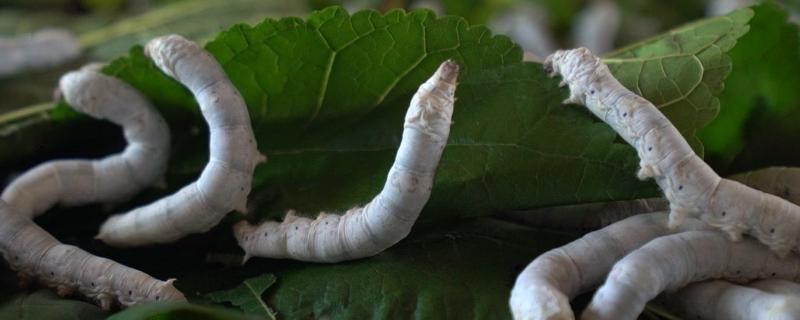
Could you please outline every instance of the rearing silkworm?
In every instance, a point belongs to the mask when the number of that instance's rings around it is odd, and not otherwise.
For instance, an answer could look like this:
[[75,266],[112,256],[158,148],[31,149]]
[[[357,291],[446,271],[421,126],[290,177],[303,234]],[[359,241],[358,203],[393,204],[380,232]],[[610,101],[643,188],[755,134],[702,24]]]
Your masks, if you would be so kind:
[[617,261],[636,249],[654,239],[672,233],[690,230],[700,230],[708,227],[698,220],[690,219],[677,230],[671,230],[666,227],[667,215],[663,212],[632,216],[601,229],[587,234],[581,238],[561,247],[549,251],[539,256],[524,269],[516,279],[509,302],[514,319],[575,319],[569,303],[570,299],[599,285]]
[[615,79],[605,64],[585,48],[559,51],[548,57],[544,65],[546,71],[552,75],[560,73],[563,78],[562,84],[569,84],[570,96],[565,102],[585,105],[590,111],[612,127],[623,139],[636,149],[641,160],[638,175],[640,179],[654,177],[670,203],[670,228],[681,224],[688,214],[699,215],[702,220],[725,231],[732,240],[739,240],[743,231],[753,235],[780,255],[785,255],[792,249],[797,249],[797,231],[800,227],[800,207],[778,197],[753,189],[734,181],[720,178],[702,159],[697,156],[680,133],[652,103],[628,90]]
[[265,157],[258,152],[247,108],[240,94],[227,77],[219,63],[207,52],[194,43],[175,34],[154,39],[146,45],[145,52],[162,71],[188,87],[194,95],[208,124],[210,132],[210,160],[197,181],[186,186],[174,194],[142,207],[137,208],[127,213],[113,216],[102,225],[98,238],[112,246],[134,246],[170,242],[189,234],[207,231],[214,226],[228,213],[234,209],[245,212],[254,169],[258,163],[265,161]]
[[688,231],[655,239],[629,254],[614,265],[605,282],[596,292],[591,302],[582,315],[582,319],[636,319],[648,301],[654,298],[664,290],[674,291],[690,283],[707,279],[723,278],[736,281],[745,281],[770,277],[793,280],[800,279],[800,257],[793,255],[782,258],[765,249],[763,245],[751,239],[747,239],[737,242],[731,242],[722,233],[715,231]]
[[403,136],[395,160],[383,189],[373,200],[366,205],[348,210],[344,215],[321,214],[314,220],[288,214],[282,223],[274,222],[265,222],[258,226],[251,226],[245,220],[235,226],[235,234],[240,245],[249,257],[254,256],[321,262],[335,262],[372,256],[386,249],[406,237],[429,198],[436,169],[449,136],[456,84],[459,68],[454,61],[445,61],[432,77],[422,84],[412,100],[406,115]]
[[58,203],[72,205],[117,200],[129,196],[154,181],[163,174],[169,147],[168,129],[158,113],[131,87],[117,79],[85,69],[67,74],[60,80],[60,89],[68,103],[76,109],[100,118],[107,118],[123,126],[130,145],[123,153],[97,161],[54,161],[37,167],[20,176],[2,196],[11,203],[0,200],[0,251],[13,269],[18,271],[22,280],[34,277],[47,286],[56,288],[61,296],[76,291],[99,301],[103,309],[109,309],[115,298],[125,306],[141,302],[165,300],[184,300],[183,295],[173,287],[171,280],[165,282],[107,259],[96,257],[76,247],[62,244],[29,219]]
[[78,160],[59,160],[46,162],[30,170],[13,181],[3,192],[2,199],[12,206],[15,213],[31,219],[59,202],[67,207],[91,203],[118,202],[131,197],[143,189],[156,183],[163,178],[169,155],[170,133],[166,123],[160,115],[137,90],[118,79],[85,68],[79,71],[67,73],[60,80],[59,89],[68,103],[76,110],[96,118],[108,120],[123,127],[128,146],[123,152],[94,161]]

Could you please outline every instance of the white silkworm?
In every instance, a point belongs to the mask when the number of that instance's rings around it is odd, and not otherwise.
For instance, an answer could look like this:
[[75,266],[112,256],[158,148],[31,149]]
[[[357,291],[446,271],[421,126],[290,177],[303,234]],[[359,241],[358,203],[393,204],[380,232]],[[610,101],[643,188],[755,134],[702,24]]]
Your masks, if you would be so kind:
[[211,55],[196,44],[177,35],[171,35],[151,40],[146,46],[145,52],[163,72],[185,85],[194,95],[208,124],[210,133],[210,160],[197,181],[186,186],[174,194],[142,207],[137,208],[127,213],[113,216],[104,223],[97,238],[113,246],[137,246],[149,244],[170,242],[192,233],[205,232],[217,224],[225,215],[233,210],[245,212],[247,207],[247,197],[250,191],[253,172],[258,163],[265,161],[265,157],[258,152],[247,108],[240,94],[228,78],[219,64]]
[[525,268],[516,280],[509,302],[514,319],[575,319],[574,315],[569,303],[570,299],[599,285],[617,261],[632,251],[654,239],[674,232],[704,229],[705,225],[698,220],[690,219],[677,230],[671,230],[666,227],[667,217],[666,213],[661,212],[633,216],[597,231],[592,232],[564,246],[549,251],[539,256]]
[[59,295],[66,296],[76,291],[99,302],[103,310],[109,310],[115,299],[124,306],[155,301],[181,301],[186,299],[171,283],[175,280],[160,281],[144,273],[122,265],[111,260],[94,256],[74,246],[62,244],[29,219],[13,212],[12,208],[0,200],[0,252],[13,270],[17,270],[22,280],[37,278],[43,284],[49,287],[56,288]]
[[640,160],[639,179],[654,178],[670,203],[670,227],[677,227],[690,214],[699,216],[703,221],[724,231],[734,240],[740,239],[743,232],[751,234],[782,256],[797,248],[798,235],[797,231],[800,227],[800,207],[778,197],[753,189],[734,181],[720,178],[703,160],[696,155],[681,134],[653,104],[628,90],[615,79],[605,64],[585,48],[554,52],[545,62],[545,70],[552,75],[560,73],[563,78],[562,84],[569,84],[570,96],[565,102],[585,105],[590,111],[612,127],[621,137],[637,150]]
[[587,6],[578,16],[573,31],[574,43],[578,46],[586,47],[593,52],[599,54],[611,51],[614,47],[614,42],[619,30],[622,19],[620,9],[616,2],[611,0],[592,0]]
[[747,239],[737,242],[730,242],[723,233],[715,231],[688,231],[656,238],[626,256],[614,265],[605,282],[596,292],[591,302],[582,315],[582,319],[636,319],[643,309],[646,303],[664,291],[672,292],[692,282],[710,279],[722,278],[739,282],[765,278],[800,279],[800,257],[793,255],[781,258],[754,240]]
[[12,206],[14,213],[30,218],[42,213],[59,202],[66,206],[72,206],[93,203],[117,202],[128,199],[143,189],[162,180],[169,155],[169,129],[163,118],[137,90],[118,79],[85,68],[79,71],[67,73],[60,80],[59,89],[68,103],[76,110],[99,119],[106,119],[123,127],[128,146],[123,152],[94,161],[78,160],[59,160],[43,163],[14,180],[3,192],[2,199]]
[[244,220],[235,226],[235,235],[241,247],[245,250],[247,257],[254,256],[321,262],[335,262],[372,256],[393,245],[407,236],[430,195],[436,169],[448,139],[459,67],[454,61],[445,61],[432,77],[422,84],[412,100],[406,115],[402,139],[395,160],[383,189],[373,200],[366,205],[348,210],[344,215],[321,214],[315,219],[296,217],[290,212],[282,223],[265,222],[258,226],[251,226]]
[[[800,318],[800,297],[795,295],[776,294],[757,289],[759,281],[751,283],[747,287],[720,280],[693,283],[662,299],[670,309],[681,310],[685,317],[695,319],[742,320],[790,320]],[[788,281],[778,280],[784,282]]]
[[0,250],[11,268],[18,271],[23,281],[34,277],[47,286],[56,288],[59,295],[67,295],[75,291],[99,301],[102,308],[108,310],[115,299],[125,306],[143,302],[165,300],[184,300],[183,296],[172,284],[172,280],[160,281],[142,272],[129,268],[110,260],[94,256],[76,247],[62,244],[30,220],[57,203],[72,205],[119,200],[128,197],[160,178],[165,169],[169,145],[169,131],[163,119],[137,91],[123,82],[87,69],[63,75],[60,82],[60,89],[68,103],[77,110],[98,118],[104,118],[123,126],[129,145],[124,152],[96,161],[54,161],[43,164],[25,173],[13,182],[4,193],[0,205]]
[[70,32],[60,29],[43,29],[32,34],[15,38],[0,38],[0,77],[12,75],[23,71],[47,68],[55,66],[71,60],[77,57],[80,53],[80,49],[78,41]]

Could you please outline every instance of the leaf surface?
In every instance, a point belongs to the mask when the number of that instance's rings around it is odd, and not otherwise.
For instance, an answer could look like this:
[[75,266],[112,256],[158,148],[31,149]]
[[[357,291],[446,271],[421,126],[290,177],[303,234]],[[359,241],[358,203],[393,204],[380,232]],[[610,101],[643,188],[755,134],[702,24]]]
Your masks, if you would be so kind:
[[275,283],[276,277],[271,274],[265,274],[261,276],[245,280],[242,284],[235,288],[230,290],[212,292],[206,295],[213,301],[223,303],[229,303],[241,308],[246,314],[258,315],[266,319],[275,319],[274,313],[268,305],[263,301],[262,296],[267,289]]

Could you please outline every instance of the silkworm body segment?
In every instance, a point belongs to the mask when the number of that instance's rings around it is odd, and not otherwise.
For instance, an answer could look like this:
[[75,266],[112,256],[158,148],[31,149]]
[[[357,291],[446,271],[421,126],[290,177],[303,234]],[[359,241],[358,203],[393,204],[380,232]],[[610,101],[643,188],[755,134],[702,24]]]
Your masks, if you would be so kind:
[[266,160],[258,151],[247,108],[242,97],[227,77],[219,63],[207,52],[194,43],[176,35],[155,38],[146,45],[145,52],[163,72],[185,85],[194,94],[210,130],[210,159],[197,181],[186,186],[174,194],[124,214],[115,215],[105,222],[101,228],[98,238],[111,245],[118,246],[137,246],[149,244],[171,242],[191,233],[205,232],[215,225],[231,210],[246,212],[248,195],[250,191],[253,172],[257,164]]
[[457,78],[459,67],[454,61],[445,61],[433,76],[422,84],[412,100],[406,115],[402,140],[382,191],[371,201],[365,205],[351,209],[342,215],[321,213],[315,220],[288,214],[282,223],[274,222],[265,222],[256,227],[244,221],[235,226],[235,236],[248,257],[254,256],[322,262],[335,262],[372,256],[388,248],[407,236],[430,195],[435,172],[449,135]]
[[594,114],[607,123],[627,142],[637,150],[640,160],[639,179],[654,178],[670,203],[670,227],[676,227],[689,215],[697,215],[703,220],[723,230],[734,240],[740,239],[743,232],[753,235],[780,255],[785,255],[792,249],[797,249],[800,224],[800,207],[780,198],[745,186],[740,183],[720,178],[703,160],[696,155],[681,134],[653,104],[628,90],[615,79],[605,64],[585,48],[558,51],[546,59],[544,66],[546,71],[553,75],[560,74],[563,78],[562,84],[569,84],[570,96],[564,102],[584,105]]
[[128,144],[124,151],[95,161],[79,160],[59,160],[46,162],[28,171],[16,179],[3,191],[2,199],[14,207],[14,212],[30,219],[58,203],[69,206],[97,203],[120,202],[131,197],[143,189],[161,182],[166,168],[169,155],[170,134],[166,122],[147,100],[136,89],[117,79],[85,68],[81,70],[67,73],[60,80],[59,90],[69,105],[78,111],[99,119],[106,119],[122,127]]

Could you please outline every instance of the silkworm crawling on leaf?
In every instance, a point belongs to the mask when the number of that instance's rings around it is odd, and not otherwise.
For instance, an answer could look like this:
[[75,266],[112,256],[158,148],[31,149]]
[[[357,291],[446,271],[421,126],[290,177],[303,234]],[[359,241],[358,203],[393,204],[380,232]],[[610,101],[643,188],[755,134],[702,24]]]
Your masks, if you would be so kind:
[[17,38],[0,38],[0,77],[12,75],[23,71],[48,68],[67,62],[77,57],[80,53],[80,48],[77,40],[69,31],[58,29],[44,29],[29,35],[22,36]]
[[108,259],[96,257],[76,247],[62,244],[29,219],[58,204],[73,205],[120,200],[132,195],[161,177],[167,162],[169,143],[169,131],[163,119],[133,88],[117,79],[86,69],[63,75],[60,81],[60,89],[67,102],[77,110],[98,118],[108,119],[123,126],[129,145],[124,152],[95,161],[77,160],[48,162],[24,173],[7,188],[0,203],[0,251],[13,269],[18,271],[22,280],[36,278],[46,286],[56,288],[59,295],[67,295],[75,291],[98,301],[104,309],[109,309],[115,299],[125,306],[148,301],[169,300],[184,300],[183,295],[173,287],[172,281],[160,281],[142,272],[126,267]]
[[632,252],[614,265],[605,282],[596,292],[591,302],[582,315],[582,319],[636,319],[648,301],[665,291],[672,292],[685,286],[689,283],[709,279],[724,279],[740,282],[766,278],[800,279],[800,257],[793,255],[782,258],[765,249],[763,245],[751,239],[744,239],[738,242],[730,242],[723,233],[716,231],[689,231],[657,238]]
[[18,271],[22,281],[35,278],[48,287],[56,288],[59,295],[66,296],[76,291],[99,302],[103,309],[109,310],[115,300],[125,306],[147,302],[185,300],[184,296],[172,285],[173,280],[160,281],[142,272],[127,267],[108,259],[96,257],[74,246],[62,244],[48,233],[29,219],[13,212],[12,208],[0,199],[0,252],[13,270]]
[[570,299],[601,284],[613,265],[629,253],[656,238],[676,232],[709,228],[697,219],[689,219],[686,224],[675,230],[667,229],[666,224],[668,218],[666,212],[659,212],[633,216],[588,234],[566,245],[549,251],[539,256],[525,268],[517,278],[509,302],[514,319],[575,319],[574,314],[569,303]]
[[590,111],[612,127],[623,139],[636,149],[640,158],[639,179],[654,177],[670,203],[670,227],[677,227],[689,214],[698,215],[704,221],[725,231],[733,241],[740,239],[743,232],[753,235],[780,255],[785,255],[792,249],[797,249],[797,231],[800,227],[800,207],[778,197],[748,187],[732,180],[720,178],[701,158],[697,156],[680,133],[653,104],[628,90],[615,79],[605,64],[585,48],[559,51],[548,57],[544,65],[546,71],[552,75],[561,74],[563,78],[562,84],[569,84],[570,96],[565,102],[585,105]]
[[160,181],[165,171],[169,154],[170,134],[166,123],[160,115],[139,92],[121,80],[85,68],[64,75],[60,80],[59,90],[70,106],[78,111],[100,119],[106,119],[123,127],[128,146],[123,152],[94,161],[80,160],[56,160],[41,164],[15,179],[3,192],[2,199],[12,206],[15,213],[30,219],[58,203],[68,206],[96,203],[117,202],[128,199],[143,189]]
[[320,214],[315,220],[288,214],[282,223],[274,222],[265,222],[258,226],[251,226],[245,220],[235,226],[235,236],[248,257],[253,256],[291,259],[320,262],[335,262],[372,256],[393,245],[407,236],[430,195],[436,169],[448,139],[459,67],[454,61],[445,61],[432,77],[422,84],[412,100],[406,115],[402,140],[382,191],[368,204],[348,210],[344,215]]
[[149,244],[170,242],[192,233],[205,232],[214,226],[231,210],[246,212],[247,198],[250,191],[253,171],[258,163],[265,161],[265,157],[258,152],[247,108],[240,94],[228,78],[219,64],[211,55],[196,44],[177,35],[171,35],[153,39],[146,45],[145,52],[163,72],[188,87],[197,100],[210,131],[210,159],[197,181],[186,186],[176,193],[126,213],[113,216],[102,225],[97,238],[113,246],[137,246]]
[[788,320],[800,318],[800,297],[793,295],[777,294],[757,289],[757,281],[747,286],[738,285],[725,281],[715,280],[695,283],[690,284],[676,292],[661,299],[670,309],[679,310],[685,318],[698,319],[741,320]]

